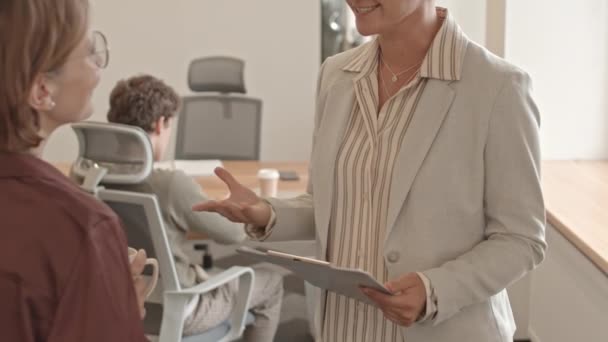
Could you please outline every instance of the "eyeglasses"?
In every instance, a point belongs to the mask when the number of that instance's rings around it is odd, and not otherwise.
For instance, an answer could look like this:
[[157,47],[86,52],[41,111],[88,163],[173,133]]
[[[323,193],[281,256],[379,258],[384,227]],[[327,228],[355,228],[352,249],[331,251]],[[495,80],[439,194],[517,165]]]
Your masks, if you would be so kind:
[[105,35],[99,31],[92,31],[92,39],[91,52],[90,56],[94,62],[99,68],[103,69],[107,67],[109,62],[109,49],[107,39]]

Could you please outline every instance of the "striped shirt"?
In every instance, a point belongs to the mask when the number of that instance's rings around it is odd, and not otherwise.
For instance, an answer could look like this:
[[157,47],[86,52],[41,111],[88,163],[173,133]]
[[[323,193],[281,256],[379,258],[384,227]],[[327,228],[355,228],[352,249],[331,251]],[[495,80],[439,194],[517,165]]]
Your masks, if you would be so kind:
[[[334,178],[334,196],[327,256],[331,263],[340,267],[357,268],[368,272],[382,283],[390,280],[382,252],[385,239],[388,204],[392,187],[391,183],[394,165],[413,115],[429,78],[445,80],[456,80],[460,79],[462,51],[466,38],[445,8],[438,8],[438,15],[444,20],[426,56],[416,77],[389,99],[378,112],[378,43],[377,39],[360,48],[358,53],[342,69],[361,73],[354,83],[356,98],[337,157]],[[323,342],[404,341],[398,327],[384,317],[381,311],[376,308],[330,292],[327,296],[323,328]]]

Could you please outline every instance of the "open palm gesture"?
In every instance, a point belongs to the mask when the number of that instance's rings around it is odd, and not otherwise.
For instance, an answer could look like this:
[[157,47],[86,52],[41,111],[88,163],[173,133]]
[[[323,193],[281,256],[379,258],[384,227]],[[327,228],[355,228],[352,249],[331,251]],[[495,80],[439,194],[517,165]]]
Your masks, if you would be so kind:
[[267,226],[271,216],[271,208],[269,204],[263,200],[254,192],[240,183],[225,169],[219,167],[215,169],[215,174],[226,184],[229,189],[230,193],[229,197],[223,200],[210,200],[194,205],[192,209],[198,211],[216,212],[233,222],[249,224],[260,227]]

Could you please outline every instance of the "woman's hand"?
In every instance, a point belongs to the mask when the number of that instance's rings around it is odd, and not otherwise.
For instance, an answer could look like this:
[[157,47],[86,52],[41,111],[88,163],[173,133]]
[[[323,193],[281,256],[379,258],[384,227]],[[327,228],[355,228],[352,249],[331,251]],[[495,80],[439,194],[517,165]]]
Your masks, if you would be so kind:
[[137,299],[138,307],[140,312],[140,316],[142,319],[145,317],[146,311],[144,305],[146,297],[147,285],[145,281],[141,275],[145,267],[146,263],[147,256],[145,250],[142,249],[138,251],[133,260],[130,264],[131,273],[133,281]]
[[424,284],[422,280],[417,273],[409,273],[386,283],[385,287],[395,295],[391,296],[369,288],[362,288],[362,291],[371,299],[372,299],[383,312],[386,318],[398,325],[408,327],[415,323],[426,308],[426,292]]
[[251,190],[241,184],[225,169],[219,167],[215,169],[216,175],[228,186],[230,193],[229,197],[223,200],[218,201],[212,200],[194,205],[192,209],[198,211],[216,212],[233,222],[251,224],[257,227],[264,227],[268,225],[271,215],[271,207]]

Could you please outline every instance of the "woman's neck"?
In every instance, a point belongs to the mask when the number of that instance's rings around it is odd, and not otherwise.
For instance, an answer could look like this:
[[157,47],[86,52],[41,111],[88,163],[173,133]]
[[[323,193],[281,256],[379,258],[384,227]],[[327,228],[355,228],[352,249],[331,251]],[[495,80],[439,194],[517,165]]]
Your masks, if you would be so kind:
[[42,153],[43,155],[44,148],[48,140],[47,138],[44,138],[37,147],[31,148],[28,151],[28,153],[35,156],[39,158],[42,158]]
[[38,134],[42,139],[37,147],[32,148],[28,150],[28,154],[29,153],[39,158],[41,158],[45,147],[52,132],[56,130],[59,125],[54,122],[47,120],[45,116],[39,114],[38,124],[40,128]]
[[408,16],[393,30],[382,34],[379,38],[379,43],[382,54],[383,61],[395,70],[399,70],[405,68],[421,61],[425,56],[436,34],[440,27],[440,20],[435,9],[434,2],[430,1],[426,1],[424,5]]

